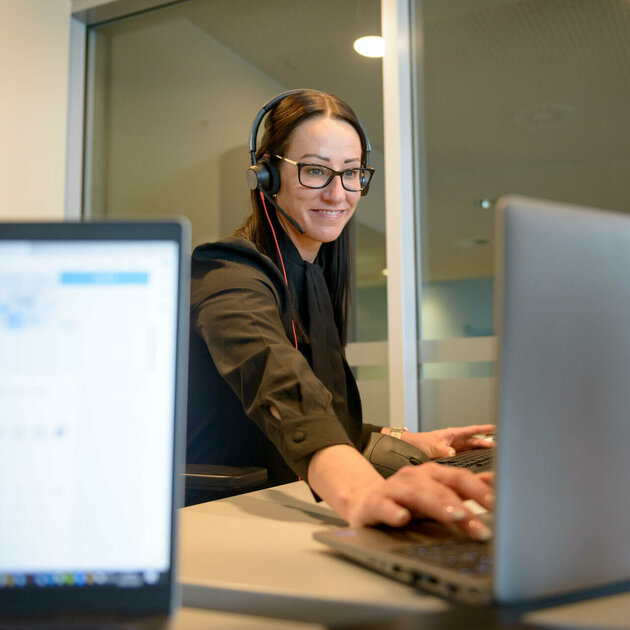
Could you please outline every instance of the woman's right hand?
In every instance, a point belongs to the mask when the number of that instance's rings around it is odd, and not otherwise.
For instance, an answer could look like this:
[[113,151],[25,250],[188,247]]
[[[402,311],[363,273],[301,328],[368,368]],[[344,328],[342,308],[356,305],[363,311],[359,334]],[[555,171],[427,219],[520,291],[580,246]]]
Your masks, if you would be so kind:
[[476,540],[487,540],[492,533],[463,502],[468,499],[473,499],[481,506],[490,510],[494,505],[493,475],[486,473],[476,475],[467,469],[445,466],[430,462],[417,466],[405,466],[385,480],[358,451],[346,445],[335,445],[321,450],[314,455],[309,466],[308,479],[310,485],[330,506],[352,526],[386,524],[392,526],[404,526],[413,518],[431,518],[444,524],[456,526],[469,537]]
[[476,540],[488,540],[492,533],[464,503],[465,499],[473,499],[484,508],[490,510],[494,507],[493,473],[477,475],[466,469],[432,463],[426,463],[419,466],[405,466],[388,478],[356,490],[348,506],[346,518],[351,526],[375,525],[381,523],[393,526],[404,526],[413,518],[431,518],[442,523],[458,527],[469,537]]

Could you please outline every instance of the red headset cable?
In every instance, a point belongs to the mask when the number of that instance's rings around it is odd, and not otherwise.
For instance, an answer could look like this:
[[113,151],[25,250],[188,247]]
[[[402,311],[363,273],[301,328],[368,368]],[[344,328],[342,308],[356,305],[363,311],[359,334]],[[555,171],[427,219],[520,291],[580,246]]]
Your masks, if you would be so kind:
[[[288,281],[285,267],[283,259],[274,228],[269,216],[266,205],[264,195],[261,190],[259,191],[265,214],[271,229],[271,230],[278,253],[286,286],[288,287]],[[297,350],[298,346],[294,320],[292,318],[292,326],[294,341],[294,345]]]

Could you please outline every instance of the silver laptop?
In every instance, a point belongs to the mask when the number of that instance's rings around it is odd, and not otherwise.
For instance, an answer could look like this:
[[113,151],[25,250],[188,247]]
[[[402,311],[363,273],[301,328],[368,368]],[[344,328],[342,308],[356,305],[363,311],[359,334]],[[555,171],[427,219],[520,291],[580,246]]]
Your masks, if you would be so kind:
[[496,503],[493,540],[488,544],[456,540],[452,533],[427,521],[419,523],[415,532],[368,528],[318,532],[316,538],[360,563],[424,589],[463,602],[519,602],[560,596],[630,580],[630,508],[627,503],[630,474],[627,458],[630,431],[630,216],[519,197],[504,197],[496,208],[496,319],[499,342],[498,431],[496,461]]
[[190,227],[184,221],[0,224],[0,622],[28,627],[44,617],[49,621],[107,624],[163,625],[178,601],[175,585],[175,509],[181,502],[180,486],[185,422]]

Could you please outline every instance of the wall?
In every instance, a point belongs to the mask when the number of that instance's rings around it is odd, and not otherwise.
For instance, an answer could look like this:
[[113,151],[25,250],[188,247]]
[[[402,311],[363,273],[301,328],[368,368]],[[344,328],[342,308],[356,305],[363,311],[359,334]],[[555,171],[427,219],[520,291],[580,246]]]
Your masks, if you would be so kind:
[[0,220],[35,219],[62,219],[64,215],[69,44],[70,22],[70,0],[0,0]]
[[[99,58],[107,60],[96,83],[104,81],[101,119],[104,132],[97,140],[102,152],[103,168],[94,170],[92,214],[150,216],[186,215],[192,222],[194,244],[217,239],[241,223],[249,209],[249,191],[245,185],[244,173],[249,163],[246,145],[256,105],[284,88],[264,75],[185,19],[170,17],[171,11],[163,16],[157,13],[103,28],[100,32]],[[101,192],[96,191],[99,176]]]

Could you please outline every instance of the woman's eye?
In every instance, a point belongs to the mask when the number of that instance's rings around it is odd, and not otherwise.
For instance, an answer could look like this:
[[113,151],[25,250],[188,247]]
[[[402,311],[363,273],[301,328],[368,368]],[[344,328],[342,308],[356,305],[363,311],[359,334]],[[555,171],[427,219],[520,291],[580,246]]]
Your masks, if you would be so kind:
[[343,178],[347,180],[351,180],[358,179],[359,174],[359,170],[357,169],[350,169],[343,172]]
[[315,166],[309,166],[304,169],[307,175],[311,177],[320,177],[326,174],[324,170],[323,167]]

